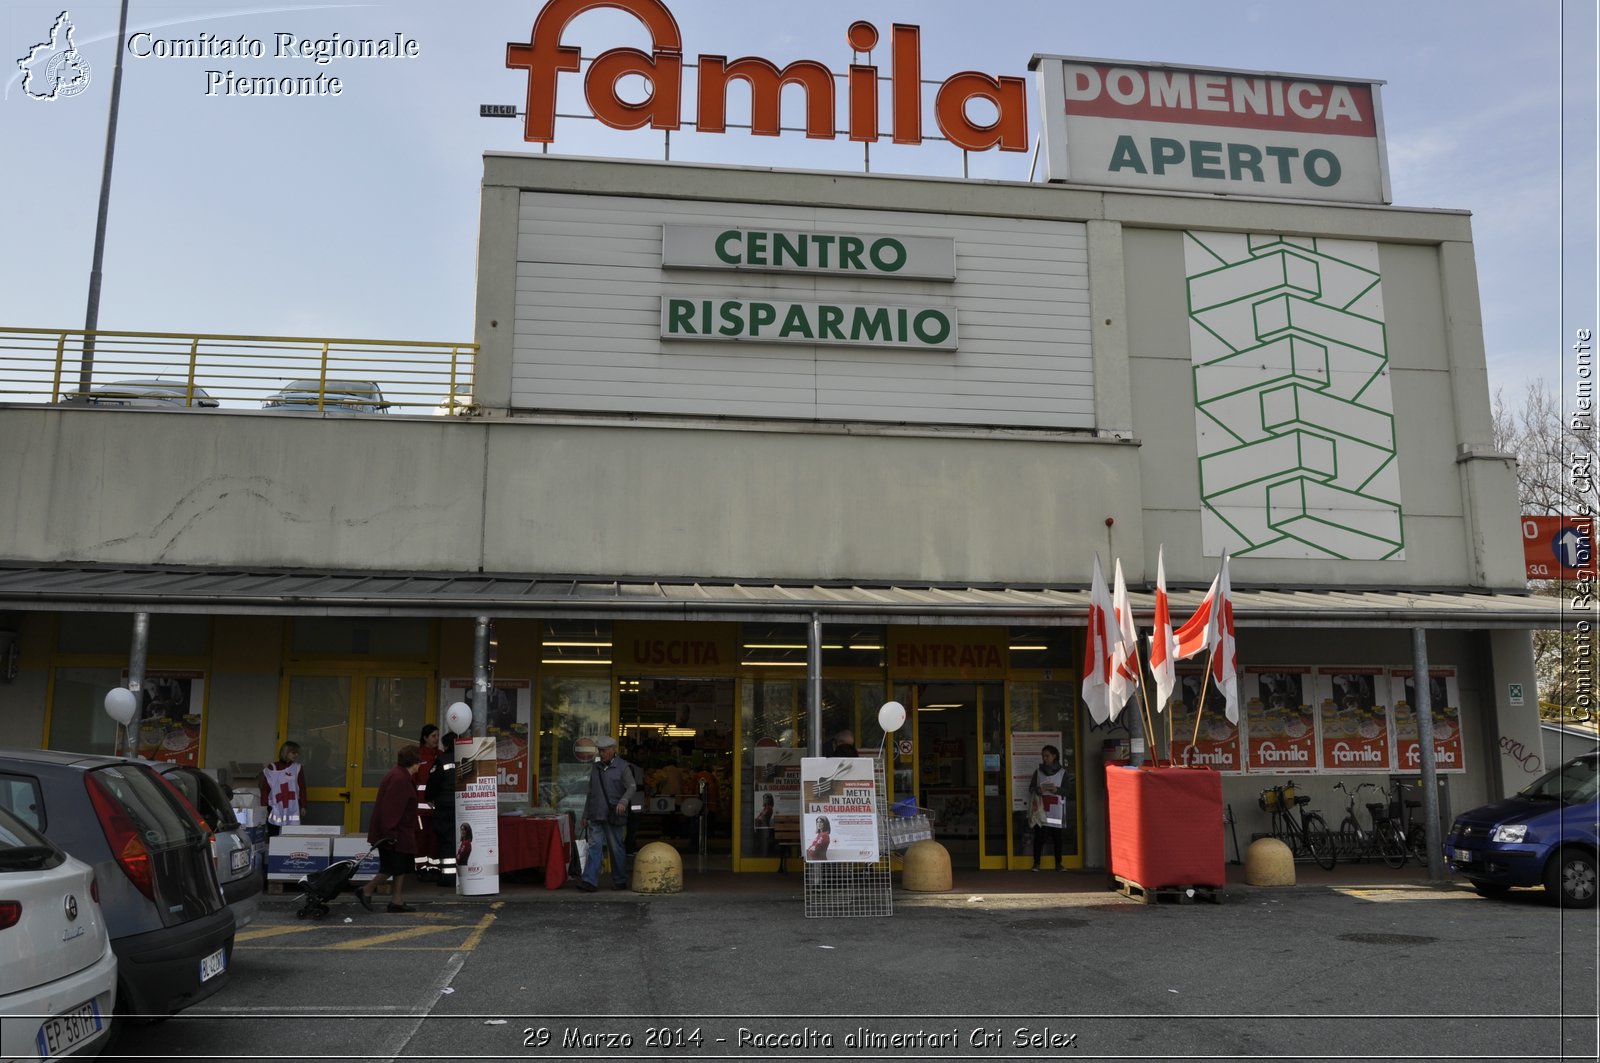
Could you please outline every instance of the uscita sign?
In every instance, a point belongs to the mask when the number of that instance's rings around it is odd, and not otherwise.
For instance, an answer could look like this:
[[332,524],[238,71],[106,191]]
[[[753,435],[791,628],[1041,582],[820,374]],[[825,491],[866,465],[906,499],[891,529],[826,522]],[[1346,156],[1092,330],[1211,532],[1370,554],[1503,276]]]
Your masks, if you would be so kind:
[[[594,118],[617,129],[682,129],[685,61],[681,30],[662,0],[549,0],[536,17],[529,42],[508,42],[506,67],[526,71],[528,80],[524,139],[545,144],[554,141],[558,74],[581,70],[580,49],[560,43],[565,28],[577,17],[593,9],[611,8],[635,16],[651,34],[652,51],[623,47],[609,49],[594,57],[583,76],[584,97]],[[725,133],[731,83],[742,81],[751,101],[751,133],[776,137],[780,131],[781,96],[786,85],[799,86],[804,98],[806,136],[822,140],[837,137],[836,75],[820,60],[800,59],[781,67],[766,58],[748,56],[729,61],[724,55],[701,54],[694,63],[697,112],[691,124],[701,133]],[[873,64],[852,63],[844,75],[848,134],[851,141],[874,142],[880,138],[880,94],[886,91],[891,107],[890,133],[895,144],[919,145],[923,139],[920,27],[895,23],[890,29],[888,73]],[[1026,86],[1024,78],[965,71],[948,76],[935,92],[934,118],[943,137],[964,150],[1028,150]],[[859,20],[848,27],[845,40],[855,53],[868,53],[880,45],[880,32],[870,23]],[[625,100],[618,84],[635,75],[649,86],[645,100]],[[966,108],[974,100],[984,100],[996,112],[992,123],[973,121]]]

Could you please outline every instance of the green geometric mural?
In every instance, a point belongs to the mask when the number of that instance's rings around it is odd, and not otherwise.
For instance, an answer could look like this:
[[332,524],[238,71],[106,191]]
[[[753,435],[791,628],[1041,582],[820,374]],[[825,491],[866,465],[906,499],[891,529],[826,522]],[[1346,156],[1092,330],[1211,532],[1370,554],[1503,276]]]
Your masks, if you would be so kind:
[[1280,558],[1404,559],[1401,502],[1377,244],[1369,242],[1236,233],[1186,232],[1185,255],[1204,552]]

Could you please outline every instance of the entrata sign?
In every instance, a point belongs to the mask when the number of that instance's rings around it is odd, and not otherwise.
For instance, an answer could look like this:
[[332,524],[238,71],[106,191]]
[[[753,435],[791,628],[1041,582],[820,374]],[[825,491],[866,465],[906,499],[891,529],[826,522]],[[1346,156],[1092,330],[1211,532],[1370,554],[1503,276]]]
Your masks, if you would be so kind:
[[[553,142],[558,73],[580,71],[580,49],[560,44],[561,33],[573,19],[592,9],[611,8],[633,15],[650,31],[654,51],[612,48],[593,58],[583,78],[586,101],[595,119],[618,129],[681,129],[684,59],[680,28],[662,0],[549,0],[536,18],[529,43],[512,42],[507,45],[507,68],[527,70],[528,84],[524,137],[528,142]],[[806,136],[819,139],[836,138],[835,74],[817,60],[796,60],[781,68],[766,58],[700,55],[696,63],[697,116],[691,124],[702,133],[724,133],[730,82],[745,81],[751,100],[751,132],[774,137],[780,133],[781,96],[785,85],[799,86],[805,100]],[[934,116],[942,136],[963,150],[1028,150],[1026,84],[1021,77],[999,77],[967,71],[951,75],[936,91]],[[846,75],[849,140],[868,142],[878,141],[880,83],[886,83],[891,105],[893,142],[920,145],[922,138],[920,27],[895,23],[891,28],[889,75],[881,76],[876,65],[851,64]],[[879,31],[866,21],[851,24],[845,38],[854,52],[871,52],[879,43]],[[619,81],[635,74],[648,84],[647,99],[628,102],[618,92]],[[997,112],[993,123],[976,123],[966,114],[969,102],[986,100]]]
[[1186,68],[1108,60],[1034,55],[1029,66],[1038,73],[1049,181],[1344,202],[1389,203],[1390,195],[1378,81],[1192,67]]

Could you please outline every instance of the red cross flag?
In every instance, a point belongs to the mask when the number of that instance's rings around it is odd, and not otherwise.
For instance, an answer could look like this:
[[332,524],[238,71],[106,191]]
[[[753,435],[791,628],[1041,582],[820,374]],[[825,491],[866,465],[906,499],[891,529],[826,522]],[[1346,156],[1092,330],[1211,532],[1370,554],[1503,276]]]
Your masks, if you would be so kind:
[[1113,640],[1110,681],[1108,694],[1110,716],[1114,719],[1120,714],[1129,698],[1141,683],[1141,665],[1138,654],[1138,639],[1121,564],[1119,558],[1114,564],[1113,607],[1117,630]]
[[1114,607],[1097,555],[1094,560],[1082,687],[1082,696],[1095,723],[1105,723],[1110,717],[1110,688],[1114,633],[1117,629],[1114,620]]
[[1158,549],[1158,568],[1155,598],[1154,631],[1150,638],[1149,663],[1156,687],[1156,711],[1164,711],[1176,686],[1175,665],[1178,658],[1178,647],[1171,624],[1169,603],[1164,572],[1164,547]]
[[1226,699],[1226,714],[1230,722],[1238,723],[1238,685],[1237,644],[1227,555],[1223,554],[1220,571],[1195,614],[1175,634],[1178,659],[1187,659],[1207,650],[1211,651],[1211,676]]

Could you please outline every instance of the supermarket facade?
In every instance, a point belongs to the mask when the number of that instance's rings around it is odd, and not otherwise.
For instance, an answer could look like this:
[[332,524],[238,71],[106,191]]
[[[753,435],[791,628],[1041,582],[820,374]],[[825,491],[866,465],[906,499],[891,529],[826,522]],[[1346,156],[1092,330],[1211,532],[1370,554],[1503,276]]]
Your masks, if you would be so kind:
[[[1091,124],[1046,141],[1049,183],[996,182],[489,153],[484,158],[472,418],[10,405],[0,418],[7,463],[0,612],[16,661],[0,700],[18,743],[108,751],[116,737],[102,698],[125,678],[136,615],[148,622],[145,747],[247,775],[289,737],[305,746],[313,820],[358,830],[394,751],[493,668],[475,726],[500,738],[502,791],[538,806],[571,807],[586,778],[582,739],[613,732],[659,782],[703,770],[717,783],[710,851],[739,871],[778,866],[754,822],[764,753],[851,729],[864,752],[882,746],[876,710],[894,698],[911,716],[889,747],[892,791],[930,809],[958,866],[1027,867],[1026,780],[1042,742],[1059,744],[1073,784],[1065,864],[1104,865],[1104,759],[1126,755],[1129,718],[1095,725],[1079,701],[1091,561],[1122,562],[1140,631],[1149,632],[1158,549],[1181,622],[1230,553],[1244,702],[1235,726],[1210,701],[1187,759],[1219,769],[1241,839],[1266,827],[1257,792],[1287,776],[1334,812],[1334,786],[1415,774],[1420,766],[1413,631],[1426,630],[1436,759],[1448,807],[1460,811],[1523,785],[1540,738],[1530,629],[1562,625],[1559,603],[1526,596],[1513,462],[1494,450],[1469,214],[1389,206],[1375,84],[1190,71],[1186,123],[1216,83],[1257,79],[1271,144],[1184,135],[1115,134],[1113,104],[1149,108],[1162,81],[1150,69],[1037,57],[1042,101]],[[1179,757],[1196,725],[1198,683],[1191,674],[1170,709]],[[1371,140],[1309,128],[1311,105],[1369,123]],[[647,837],[680,829],[683,787],[646,816]],[[1085,174],[1095,150],[1116,172]]]

